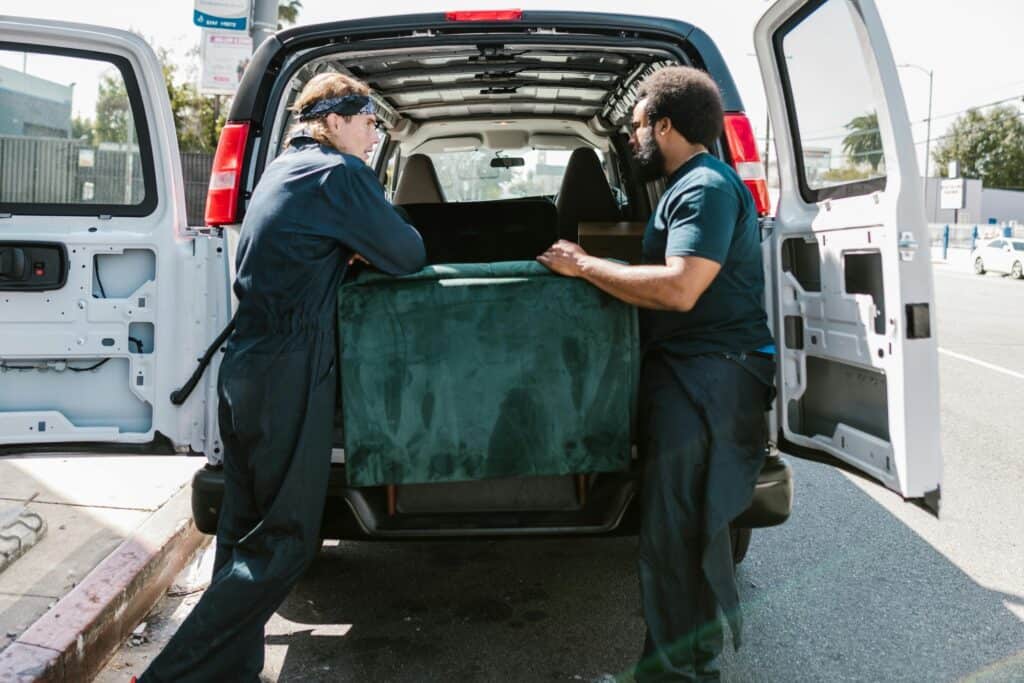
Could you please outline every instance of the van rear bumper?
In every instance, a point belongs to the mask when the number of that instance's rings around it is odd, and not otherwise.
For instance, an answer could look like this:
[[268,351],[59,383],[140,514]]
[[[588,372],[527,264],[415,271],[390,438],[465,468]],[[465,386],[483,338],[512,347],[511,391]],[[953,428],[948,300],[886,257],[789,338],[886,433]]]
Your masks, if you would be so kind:
[[[593,479],[584,502],[572,509],[550,510],[449,511],[430,514],[422,512],[389,514],[385,487],[353,488],[348,486],[343,465],[332,465],[321,533],[326,538],[351,539],[409,539],[470,537],[589,536],[636,534],[639,528],[638,479],[634,472],[600,475]],[[783,458],[774,453],[766,459],[749,508],[733,522],[733,527],[758,528],[783,524],[790,515],[793,495],[792,470]],[[223,468],[207,465],[196,472],[192,481],[192,513],[197,529],[208,534],[215,533],[223,496]]]

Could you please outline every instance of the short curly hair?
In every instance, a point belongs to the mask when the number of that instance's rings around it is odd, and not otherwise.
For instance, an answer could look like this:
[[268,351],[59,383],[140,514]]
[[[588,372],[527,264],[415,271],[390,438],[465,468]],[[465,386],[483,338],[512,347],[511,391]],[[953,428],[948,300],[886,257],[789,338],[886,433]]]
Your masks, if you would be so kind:
[[642,82],[638,91],[638,101],[646,98],[646,113],[650,125],[663,118],[669,118],[674,128],[690,142],[710,147],[722,136],[724,115],[721,95],[718,86],[708,74],[695,68],[683,66],[664,67],[650,75]]

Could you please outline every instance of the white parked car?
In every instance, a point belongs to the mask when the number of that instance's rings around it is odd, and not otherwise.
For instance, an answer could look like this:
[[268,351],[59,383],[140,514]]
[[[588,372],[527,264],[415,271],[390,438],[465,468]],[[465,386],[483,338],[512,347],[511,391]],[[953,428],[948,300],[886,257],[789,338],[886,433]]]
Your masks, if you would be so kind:
[[1000,237],[978,245],[972,252],[975,273],[983,276],[987,271],[1006,273],[1017,279],[1024,279],[1024,239],[1019,239]]

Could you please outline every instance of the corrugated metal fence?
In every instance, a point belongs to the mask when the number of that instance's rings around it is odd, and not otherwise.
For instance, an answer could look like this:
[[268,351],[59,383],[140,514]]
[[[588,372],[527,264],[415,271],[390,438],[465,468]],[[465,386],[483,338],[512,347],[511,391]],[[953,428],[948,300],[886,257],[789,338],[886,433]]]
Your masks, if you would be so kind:
[[205,225],[204,213],[209,180],[213,161],[213,154],[205,152],[182,152],[180,156],[184,180],[185,196],[189,225],[194,226]]
[[[131,151],[127,145],[105,144],[94,147],[75,140],[10,136],[0,136],[0,200],[6,203],[95,204],[136,204],[144,198],[144,188],[140,155],[136,146]],[[181,157],[189,225],[203,225],[206,195],[213,155],[205,152],[182,152]]]

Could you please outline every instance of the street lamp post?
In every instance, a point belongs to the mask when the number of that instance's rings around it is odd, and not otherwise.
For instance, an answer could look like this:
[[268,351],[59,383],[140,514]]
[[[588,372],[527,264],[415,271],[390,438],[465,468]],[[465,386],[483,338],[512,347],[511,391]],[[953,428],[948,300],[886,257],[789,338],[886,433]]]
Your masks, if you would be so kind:
[[927,207],[927,199],[929,179],[929,175],[928,171],[930,163],[930,138],[932,114],[933,74],[933,69],[927,69],[919,65],[910,63],[897,65],[901,68],[913,68],[927,74],[929,79],[928,109],[926,135],[926,148],[924,172],[924,198]]

